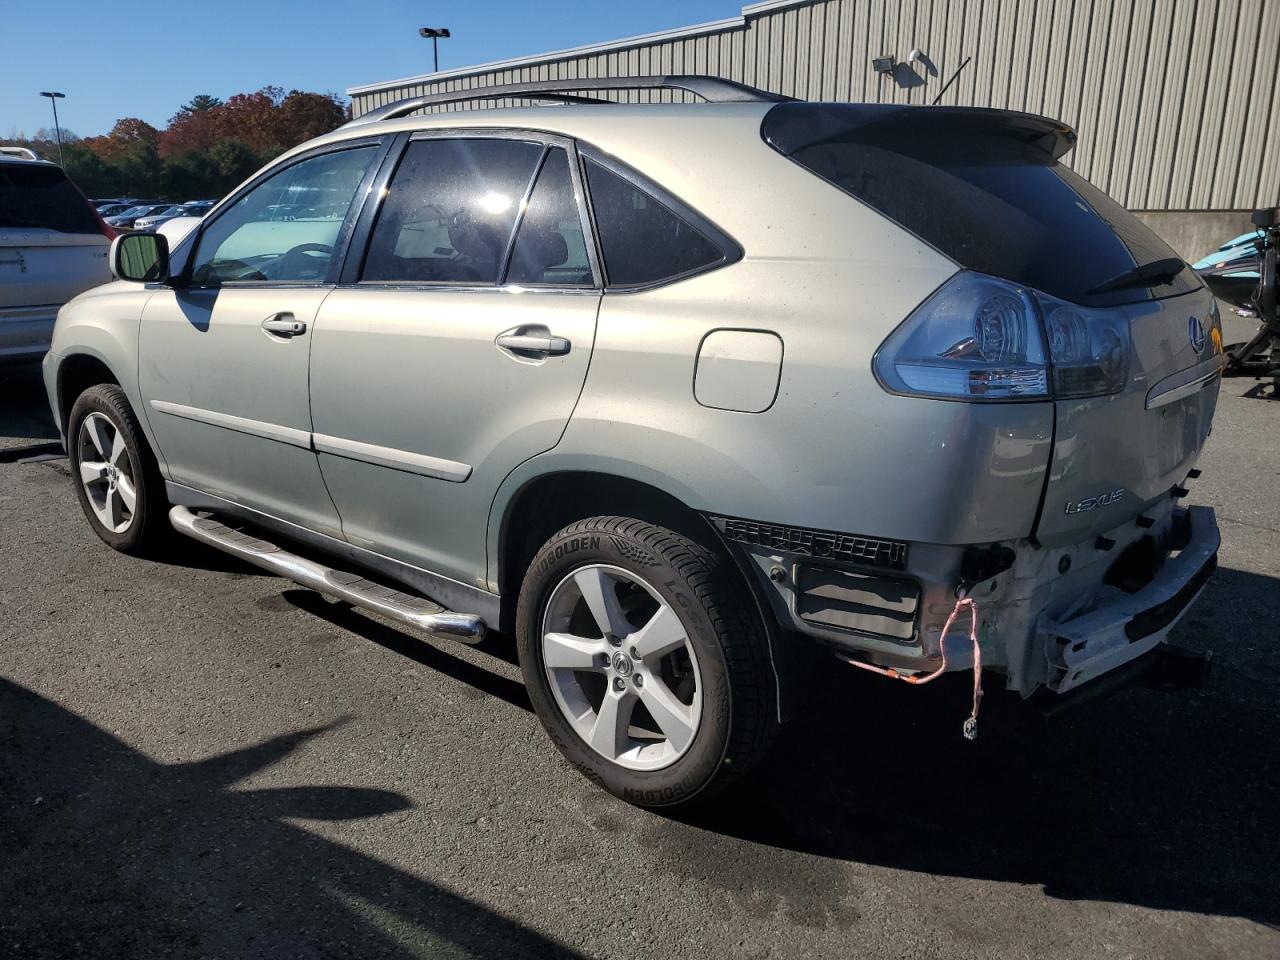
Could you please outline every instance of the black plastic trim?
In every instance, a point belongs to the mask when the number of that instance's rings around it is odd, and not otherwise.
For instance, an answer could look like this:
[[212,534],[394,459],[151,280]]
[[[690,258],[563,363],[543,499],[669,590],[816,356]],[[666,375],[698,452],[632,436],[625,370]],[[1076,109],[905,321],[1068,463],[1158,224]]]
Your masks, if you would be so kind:
[[1190,604],[1217,568],[1218,560],[1216,551],[1187,582],[1170,598],[1134,616],[1125,627],[1125,633],[1131,642],[1137,642],[1168,627]]

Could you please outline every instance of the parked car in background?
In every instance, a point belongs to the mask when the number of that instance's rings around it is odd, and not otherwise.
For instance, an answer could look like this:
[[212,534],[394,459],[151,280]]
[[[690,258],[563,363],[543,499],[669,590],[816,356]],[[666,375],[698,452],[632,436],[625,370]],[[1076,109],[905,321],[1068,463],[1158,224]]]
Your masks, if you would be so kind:
[[210,201],[185,204],[171,207],[166,210],[143,217],[137,218],[132,225],[134,230],[152,230],[167,221],[181,217],[191,217],[198,218],[202,217],[212,209],[214,203]]
[[0,153],[0,359],[38,357],[46,351],[59,307],[78,293],[110,280],[107,251],[116,232],[107,227],[59,166],[50,162]]
[[112,217],[123,213],[138,205],[136,201],[117,201],[103,203],[95,207],[98,214],[104,218]]
[[123,230],[134,229],[137,219],[161,213],[175,207],[172,203],[164,202],[138,205],[106,219],[107,223],[116,229]]
[[[973,671],[972,713],[954,732],[975,735],[983,672],[1012,694],[1060,699],[1159,649],[1214,572],[1220,538],[1213,509],[1181,503],[1215,413],[1223,351],[1217,308],[1196,274],[1134,216],[1061,163],[1076,134],[1058,120],[998,109],[800,102],[708,76],[553,81],[493,88],[529,98],[607,88],[694,90],[715,103],[592,104],[418,114],[474,91],[417,97],[384,106],[281,157],[219,204],[172,252],[160,235],[131,233],[112,248],[116,282],[65,307],[43,370],[53,416],[65,438],[76,496],[98,537],[125,553],[162,548],[169,529],[435,636],[475,643],[491,628],[513,636],[531,703],[558,749],[591,780],[635,804],[671,807],[725,786],[764,756],[782,716],[813,696],[811,657],[921,684],[954,670]],[[893,730],[830,731],[832,764],[896,746]]]
[[17,146],[0,146],[0,156],[6,156],[18,159],[37,160],[43,159],[37,153],[29,148]]
[[183,216],[164,221],[156,228],[154,232],[165,237],[171,249],[175,247],[200,224],[202,218]]

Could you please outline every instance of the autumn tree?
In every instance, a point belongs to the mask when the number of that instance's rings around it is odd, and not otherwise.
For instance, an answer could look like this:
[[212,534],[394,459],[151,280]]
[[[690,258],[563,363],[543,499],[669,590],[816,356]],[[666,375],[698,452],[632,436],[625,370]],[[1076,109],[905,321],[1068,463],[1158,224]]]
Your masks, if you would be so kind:
[[[332,130],[347,120],[345,105],[335,96],[269,86],[253,93],[237,94],[224,101],[209,94],[198,94],[178,109],[163,132],[137,118],[121,118],[108,135],[87,138],[65,151],[67,171],[92,195],[166,195],[179,199],[220,196],[285,149]],[[11,140],[49,156],[55,145],[16,137]],[[71,147],[74,135],[63,130],[63,145]]]

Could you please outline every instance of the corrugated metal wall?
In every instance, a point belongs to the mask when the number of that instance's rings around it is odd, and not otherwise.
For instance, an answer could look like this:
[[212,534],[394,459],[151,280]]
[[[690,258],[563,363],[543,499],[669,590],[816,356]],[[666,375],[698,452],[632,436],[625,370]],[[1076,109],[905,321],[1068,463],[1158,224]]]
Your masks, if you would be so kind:
[[[786,0],[744,7],[742,17],[649,38],[494,65],[503,69],[448,71],[436,83],[423,78],[351,89],[354,115],[406,96],[541,79],[680,73],[714,74],[804,99],[929,103],[968,56],[972,59],[943,97],[942,103],[1002,107],[1050,115],[1076,127],[1081,139],[1067,161],[1088,179],[1133,210],[1241,210],[1280,203],[1280,0]],[[904,61],[914,47],[927,59],[899,68],[895,78],[874,73],[870,60],[885,53]],[[633,100],[673,99],[671,94],[638,93]],[[478,107],[501,105],[477,100]]]

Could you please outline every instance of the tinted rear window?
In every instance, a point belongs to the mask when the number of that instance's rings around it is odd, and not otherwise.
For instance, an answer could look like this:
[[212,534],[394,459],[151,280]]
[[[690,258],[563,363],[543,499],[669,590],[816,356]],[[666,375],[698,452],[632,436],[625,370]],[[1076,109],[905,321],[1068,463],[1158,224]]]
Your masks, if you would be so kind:
[[588,159],[585,166],[600,243],[610,286],[639,286],[684,276],[724,261],[727,255],[722,248],[652,195],[593,160]]
[[1100,295],[1088,291],[1138,266],[1177,255],[1124,208],[1055,159],[1069,130],[1051,121],[1006,112],[960,108],[910,108],[873,105],[782,104],[766,115],[762,132],[768,143],[800,164],[885,215],[966,268],[1008,279],[1080,304],[1104,306],[1178,294],[1200,285],[1188,269],[1170,285],[1130,288]]
[[0,163],[0,228],[45,228],[65,233],[84,234],[100,234],[101,228],[91,207],[58,167],[40,164]]

